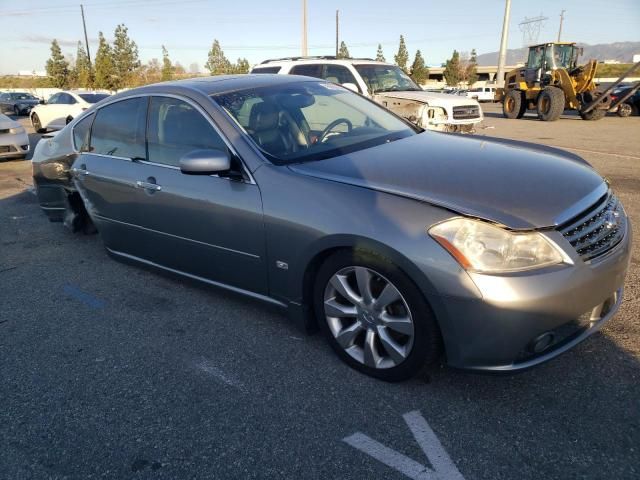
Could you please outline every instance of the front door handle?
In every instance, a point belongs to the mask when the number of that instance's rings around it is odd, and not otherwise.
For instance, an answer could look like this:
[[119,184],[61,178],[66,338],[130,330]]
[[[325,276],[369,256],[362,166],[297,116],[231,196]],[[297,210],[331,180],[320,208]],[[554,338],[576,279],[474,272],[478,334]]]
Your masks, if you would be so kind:
[[154,183],[147,182],[141,181],[136,181],[136,187],[148,190],[155,191],[161,191],[162,187],[161,186]]

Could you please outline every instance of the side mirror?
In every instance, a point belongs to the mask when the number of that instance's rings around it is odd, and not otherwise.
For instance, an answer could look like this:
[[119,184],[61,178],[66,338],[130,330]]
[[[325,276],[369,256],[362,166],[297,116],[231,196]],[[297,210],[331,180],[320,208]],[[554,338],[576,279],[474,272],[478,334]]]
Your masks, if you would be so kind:
[[348,82],[346,83],[342,83],[341,85],[346,88],[356,93],[359,93],[359,90],[356,84]]
[[199,175],[206,175],[226,172],[230,170],[231,166],[231,159],[227,151],[210,149],[208,150],[195,150],[186,154],[181,158],[179,163],[181,172],[186,174]]

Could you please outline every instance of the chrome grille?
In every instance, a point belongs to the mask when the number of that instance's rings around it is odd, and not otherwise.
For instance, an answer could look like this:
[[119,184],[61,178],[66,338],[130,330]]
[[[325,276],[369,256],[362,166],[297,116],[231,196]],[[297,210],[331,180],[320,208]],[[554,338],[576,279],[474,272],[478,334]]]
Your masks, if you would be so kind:
[[594,205],[584,212],[559,228],[561,232],[576,250],[583,260],[588,260],[604,254],[616,246],[622,239],[626,232],[626,219],[621,203],[610,191]]
[[478,106],[470,105],[465,106],[453,106],[453,118],[458,120],[465,119],[470,119],[479,118],[480,114]]

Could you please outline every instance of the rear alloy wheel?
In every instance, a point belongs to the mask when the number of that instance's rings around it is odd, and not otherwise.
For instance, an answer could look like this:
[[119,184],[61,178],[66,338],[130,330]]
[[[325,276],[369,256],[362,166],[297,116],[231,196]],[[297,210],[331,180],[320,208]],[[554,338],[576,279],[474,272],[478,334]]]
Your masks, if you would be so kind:
[[13,111],[14,109],[14,115],[16,116],[20,116],[20,111],[17,105],[15,105]]
[[345,362],[355,369],[372,376],[388,381],[401,381],[413,376],[439,356],[441,343],[439,330],[432,314],[421,293],[403,272],[393,265],[378,257],[355,255],[351,252],[343,251],[330,257],[321,268],[316,279],[315,302],[316,315],[332,347]]
[[626,103],[622,103],[618,108],[617,112],[618,116],[623,117],[623,118],[631,116],[633,112],[632,106],[630,104]]
[[544,88],[542,92],[539,94],[537,102],[537,110],[539,118],[544,121],[554,121],[560,118],[565,108],[565,99],[564,92],[558,87],[549,86]]
[[31,119],[34,130],[38,133],[44,133],[46,130],[42,128],[42,126],[39,118],[37,114],[34,113]]
[[526,103],[524,100],[524,96],[523,92],[516,90],[509,90],[506,94],[503,101],[503,114],[506,118],[513,119],[518,119],[522,118],[526,110]]

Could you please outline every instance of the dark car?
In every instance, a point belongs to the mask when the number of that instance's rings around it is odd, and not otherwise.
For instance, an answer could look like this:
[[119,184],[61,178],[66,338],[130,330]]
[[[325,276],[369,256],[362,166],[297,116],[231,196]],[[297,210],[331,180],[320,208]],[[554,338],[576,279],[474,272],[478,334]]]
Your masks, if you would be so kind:
[[483,371],[517,371],[545,362],[572,347],[602,327],[618,310],[631,250],[631,227],[622,205],[602,177],[578,156],[546,147],[480,138],[464,138],[423,131],[369,100],[336,84],[306,77],[264,74],[205,78],[153,85],[123,92],[82,113],[54,137],[39,141],[33,159],[34,179],[40,204],[47,216],[77,229],[95,226],[112,256],[191,278],[281,306],[310,329],[318,324],[336,353],[353,368],[388,381],[405,379],[440,357],[454,367]]
[[32,108],[40,103],[40,99],[26,92],[8,92],[0,94],[0,113],[11,113],[17,116],[22,115],[28,115]]
[[[633,115],[638,115],[640,111],[640,90],[636,90],[634,94],[633,94],[620,105],[618,106],[617,111],[618,115],[622,117],[627,117]],[[626,87],[621,87],[614,90],[611,95],[612,102],[615,102],[619,98],[626,96],[629,91],[634,87],[630,86],[624,86]]]

